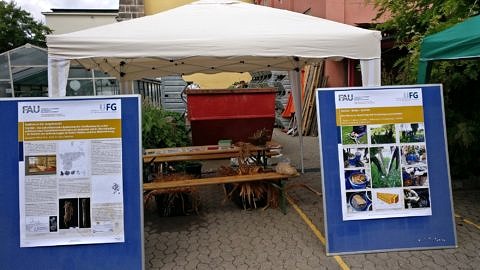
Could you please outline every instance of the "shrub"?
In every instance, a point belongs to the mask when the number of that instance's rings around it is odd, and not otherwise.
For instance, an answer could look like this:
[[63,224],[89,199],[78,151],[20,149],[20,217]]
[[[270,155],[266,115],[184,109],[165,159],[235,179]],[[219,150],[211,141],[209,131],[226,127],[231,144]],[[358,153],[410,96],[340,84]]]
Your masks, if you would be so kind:
[[186,127],[184,116],[179,113],[167,111],[156,107],[145,101],[142,105],[142,143],[144,149],[157,148],[180,147],[190,145],[190,141]]

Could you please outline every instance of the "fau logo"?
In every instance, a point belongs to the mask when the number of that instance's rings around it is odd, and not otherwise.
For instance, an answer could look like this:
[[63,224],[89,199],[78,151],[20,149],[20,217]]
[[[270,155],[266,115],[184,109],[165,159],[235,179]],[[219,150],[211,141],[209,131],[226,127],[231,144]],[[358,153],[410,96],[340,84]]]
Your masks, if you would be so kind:
[[353,101],[354,99],[354,98],[353,94],[339,94],[338,99],[338,101]]
[[22,111],[24,114],[33,113],[40,113],[40,106],[38,105],[34,106],[24,106],[22,107]]

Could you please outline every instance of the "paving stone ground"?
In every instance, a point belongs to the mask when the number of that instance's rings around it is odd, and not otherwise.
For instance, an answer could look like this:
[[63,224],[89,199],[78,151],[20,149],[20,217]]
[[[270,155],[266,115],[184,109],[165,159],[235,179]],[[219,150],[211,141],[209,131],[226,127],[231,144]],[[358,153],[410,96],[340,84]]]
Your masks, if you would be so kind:
[[[208,186],[200,188],[201,208],[198,215],[171,217],[159,217],[155,211],[146,209],[144,230],[145,240],[145,269],[341,269],[334,257],[325,255],[325,248],[321,242],[293,209],[290,205],[285,216],[277,209],[258,209],[247,211],[241,209],[231,202],[225,200],[222,186]],[[480,190],[453,191],[458,247],[453,249],[390,252],[350,255],[342,255],[341,258],[350,269],[480,269]],[[322,197],[304,188],[298,186],[289,190],[289,195],[320,231],[324,235],[324,227]],[[301,183],[307,184],[316,190],[321,191],[318,151],[318,139],[314,137],[305,137],[305,163],[306,173],[290,182],[291,185]],[[298,137],[290,137],[276,130],[273,137],[285,147],[282,152],[299,168]]]

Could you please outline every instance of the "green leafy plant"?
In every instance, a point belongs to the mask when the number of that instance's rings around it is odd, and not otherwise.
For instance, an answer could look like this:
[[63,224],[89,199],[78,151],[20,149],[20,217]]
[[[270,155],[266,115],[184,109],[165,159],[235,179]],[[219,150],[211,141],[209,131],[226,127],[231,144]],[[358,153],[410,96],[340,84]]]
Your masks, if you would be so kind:
[[145,101],[142,105],[142,143],[144,149],[176,147],[186,146],[190,144],[190,140],[183,115],[179,113],[167,111],[156,107]]
[[[179,147],[191,145],[183,114],[167,111],[154,106],[145,101],[142,105],[142,143],[144,149]],[[148,202],[154,197],[156,202],[159,215],[164,216],[185,215],[192,212],[197,213],[199,201],[198,195],[195,189],[187,188],[182,189],[156,190],[144,194],[144,204],[148,206]],[[156,181],[160,181],[157,174],[158,170],[155,164],[144,164],[144,182]],[[162,176],[161,180],[172,180],[181,179],[174,175]],[[177,163],[166,167],[172,168],[176,171],[179,169],[173,167],[183,167],[187,165],[181,163]]]

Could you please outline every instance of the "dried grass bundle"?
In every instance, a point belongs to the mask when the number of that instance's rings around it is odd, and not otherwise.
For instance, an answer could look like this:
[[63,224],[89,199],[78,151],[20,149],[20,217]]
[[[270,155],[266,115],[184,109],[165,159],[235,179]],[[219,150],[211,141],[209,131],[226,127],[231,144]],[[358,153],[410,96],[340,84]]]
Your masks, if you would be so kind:
[[[236,201],[238,195],[242,209],[258,208],[258,204],[262,204],[265,208],[272,207],[278,207],[279,203],[279,191],[274,186],[267,182],[244,182],[242,183],[235,183],[228,186],[224,185],[225,197],[229,200]],[[221,166],[218,172],[220,176],[249,175],[263,173],[263,167],[247,163],[251,155],[252,144],[240,142],[236,144],[240,149],[240,154],[238,159],[239,165],[237,169],[230,167]]]
[[[198,211],[200,203],[200,197],[198,191],[195,187],[182,187],[178,188],[172,188],[150,191],[144,194],[144,205],[146,209],[153,209],[153,202],[156,202],[157,210],[163,210],[158,213],[162,216],[170,216],[174,213],[180,212],[184,214],[191,212],[198,214]],[[184,174],[171,174],[169,175],[163,175],[160,177],[155,179],[154,182],[160,182],[191,179],[191,176]],[[178,204],[180,204],[180,209],[175,209],[178,208]]]

